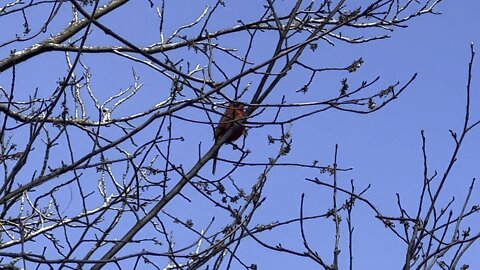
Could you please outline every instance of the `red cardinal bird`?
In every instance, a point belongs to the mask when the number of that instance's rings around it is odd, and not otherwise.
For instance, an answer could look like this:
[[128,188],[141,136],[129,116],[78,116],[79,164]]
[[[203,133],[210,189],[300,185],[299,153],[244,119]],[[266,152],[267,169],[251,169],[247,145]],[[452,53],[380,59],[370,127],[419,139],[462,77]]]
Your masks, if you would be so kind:
[[[215,129],[214,134],[215,142],[221,139],[226,132],[231,129],[235,129],[229,134],[229,137],[225,141],[225,143],[230,143],[240,138],[244,132],[245,128],[242,122],[244,115],[244,105],[236,102],[231,102],[225,111],[219,122],[217,127]],[[217,157],[218,152],[213,156],[213,161],[212,174],[215,174]]]

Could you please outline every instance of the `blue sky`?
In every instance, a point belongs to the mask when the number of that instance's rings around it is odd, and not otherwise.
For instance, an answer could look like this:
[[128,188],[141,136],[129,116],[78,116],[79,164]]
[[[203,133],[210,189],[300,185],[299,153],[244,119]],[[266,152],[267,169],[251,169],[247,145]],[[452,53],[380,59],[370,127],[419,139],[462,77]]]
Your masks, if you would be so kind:
[[[391,38],[358,45],[337,43],[335,47],[321,42],[316,52],[307,52],[301,60],[321,66],[346,66],[361,56],[365,62],[356,73],[326,72],[317,77],[307,94],[294,93],[304,83],[307,73],[294,69],[265,102],[272,104],[279,104],[283,95],[287,94],[287,102],[311,102],[330,96],[339,90],[341,78],[348,77],[352,88],[364,80],[370,81],[380,75],[379,81],[369,90],[373,93],[397,82],[406,83],[415,72],[419,76],[399,98],[375,113],[364,115],[330,110],[296,122],[291,127],[293,144],[291,153],[280,161],[311,164],[316,159],[321,166],[333,163],[335,144],[339,145],[338,164],[340,168],[353,168],[353,171],[339,173],[338,180],[341,186],[348,187],[350,180],[354,180],[357,191],[371,185],[370,189],[365,195],[385,216],[399,216],[396,194],[400,194],[404,208],[414,215],[423,179],[423,170],[421,129],[425,131],[430,172],[444,173],[454,146],[449,130],[461,132],[464,115],[468,65],[470,57],[470,44],[474,42],[476,51],[480,45],[477,19],[480,2],[474,0],[442,2],[436,9],[443,15],[425,15],[407,22],[408,28],[398,28],[390,34]],[[301,194],[305,193],[305,213],[309,215],[325,214],[332,206],[332,191],[304,180],[317,177],[329,183],[333,179],[327,174],[320,174],[318,170],[280,167],[271,172],[264,194],[266,201],[253,220],[252,225],[298,217]],[[99,100],[104,101],[113,93],[132,84],[132,67],[143,84],[140,94],[116,112],[118,117],[141,111],[164,99],[169,94],[170,84],[156,72],[144,66],[110,54],[87,54],[81,59],[91,67],[92,85]],[[354,261],[356,269],[383,269],[389,266],[403,265],[406,246],[377,220],[374,213],[364,204],[357,202],[353,211],[354,235]],[[149,9],[148,2],[140,4],[129,3],[110,16],[104,17],[101,21],[139,46],[147,46],[158,41],[158,17]],[[40,95],[48,97],[59,79],[65,75],[65,57],[60,53],[49,53],[32,59],[17,67],[17,82],[17,89],[40,89]],[[469,134],[439,202],[444,203],[455,197],[453,211],[458,211],[472,179],[480,175],[478,139],[480,132],[477,128]],[[185,140],[174,144],[172,159],[187,170],[196,163],[199,143],[204,154],[212,143],[211,126],[203,124],[193,124],[176,119],[174,123],[173,136],[183,136]],[[238,254],[248,262],[257,263],[260,269],[310,269],[316,265],[310,261],[263,249],[250,238],[241,244]],[[221,212],[187,186],[185,192],[193,202],[177,198],[165,210],[184,219],[192,218],[199,229]],[[277,150],[277,145],[268,145],[267,135],[279,136],[279,128],[275,126],[256,127],[252,125],[244,142],[246,147],[252,151],[246,162],[266,162]],[[329,262],[332,255],[334,224],[330,219],[321,219],[306,224],[306,230],[311,246]],[[167,1],[165,33],[196,18],[208,1]],[[207,30],[212,31],[236,25],[239,18],[245,21],[253,20],[262,12],[260,8],[240,1],[226,1],[227,5],[213,19],[217,28]],[[278,230],[262,234],[259,238],[273,245],[280,243],[286,247],[302,248],[298,223]],[[480,64],[477,56],[474,63],[471,100],[471,121],[480,120]],[[248,191],[256,181],[263,168],[242,167],[232,176]],[[252,53],[257,60],[269,58],[276,35],[265,34],[260,36]],[[477,255],[480,249],[477,242],[463,259],[473,270],[480,267]],[[95,29],[86,45],[118,44]],[[190,49],[167,54],[174,59],[186,59],[193,62],[201,58]],[[348,245],[346,235],[342,235],[340,269],[347,269]],[[220,42],[225,46],[245,46],[245,35],[235,35]],[[236,75],[238,65],[228,63],[229,58],[218,54],[218,61],[230,75]],[[205,120],[205,115],[195,109],[188,109],[178,114],[190,119]],[[0,60],[8,55],[11,49],[21,49],[41,39],[0,49]],[[160,123],[140,133],[139,141],[151,140]],[[283,120],[301,113],[303,109],[284,109],[280,115]],[[219,155],[229,158],[237,157],[231,146],[224,146]],[[7,37],[12,37],[13,29],[19,26],[19,21],[6,21]],[[11,73],[0,73],[0,85],[6,88],[9,84]],[[251,121],[268,121],[276,111],[270,110]],[[256,85],[258,77],[252,76],[243,81],[241,86]],[[477,233],[475,226],[480,221],[477,217],[465,222]],[[479,204],[479,194],[475,188],[470,204]],[[25,98],[32,92],[17,90],[16,97]],[[138,237],[149,236],[156,231],[145,228]],[[204,177],[210,173],[211,166],[210,162],[200,172]],[[42,164],[32,162],[24,176]],[[287,1],[278,1],[279,11],[291,4]],[[53,24],[49,33],[53,33],[65,24]],[[233,98],[233,90],[225,87],[224,94]],[[191,240],[178,237],[178,246]],[[80,145],[77,150],[79,154],[90,149]],[[114,138],[120,134],[106,130],[106,134]],[[219,229],[228,217],[213,225]],[[141,245],[130,245],[129,250],[141,249]],[[68,17],[70,10],[64,8],[62,16]],[[171,230],[180,229],[181,225],[171,224]],[[250,97],[247,93],[242,101],[248,102]],[[27,14],[34,20],[40,15]],[[341,232],[346,233],[344,221]],[[219,172],[228,169],[224,165]],[[128,228],[128,220],[123,227]],[[78,140],[86,139],[79,135]]]

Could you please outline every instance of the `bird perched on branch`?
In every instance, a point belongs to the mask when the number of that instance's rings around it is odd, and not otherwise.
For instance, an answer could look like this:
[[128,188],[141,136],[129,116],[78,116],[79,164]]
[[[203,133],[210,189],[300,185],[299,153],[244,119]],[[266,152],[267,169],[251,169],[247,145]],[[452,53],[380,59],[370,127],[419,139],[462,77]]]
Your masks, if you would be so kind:
[[[215,142],[218,142],[229,130],[233,129],[228,135],[224,143],[230,143],[240,138],[244,132],[245,128],[242,122],[244,117],[244,105],[237,102],[230,102],[230,103],[219,121],[218,125],[215,129],[214,134]],[[212,174],[215,174],[217,157],[218,152],[214,154],[213,161]]]

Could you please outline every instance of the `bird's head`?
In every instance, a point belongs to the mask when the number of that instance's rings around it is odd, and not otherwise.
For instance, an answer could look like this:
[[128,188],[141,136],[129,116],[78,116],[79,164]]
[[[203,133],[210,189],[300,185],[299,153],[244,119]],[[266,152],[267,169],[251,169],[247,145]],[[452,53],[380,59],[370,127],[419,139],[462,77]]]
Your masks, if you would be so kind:
[[231,106],[235,109],[239,110],[243,110],[244,106],[245,105],[241,103],[236,101],[233,101],[231,104]]

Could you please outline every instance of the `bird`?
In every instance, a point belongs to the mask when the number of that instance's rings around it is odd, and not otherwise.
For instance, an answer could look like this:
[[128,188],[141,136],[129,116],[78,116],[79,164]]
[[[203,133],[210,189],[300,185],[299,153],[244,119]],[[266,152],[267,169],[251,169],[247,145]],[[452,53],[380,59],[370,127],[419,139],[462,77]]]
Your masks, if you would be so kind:
[[[235,141],[241,137],[244,132],[245,128],[242,122],[245,114],[244,109],[244,105],[240,103],[234,101],[230,102],[227,108],[221,118],[217,126],[214,131],[214,138],[216,144],[231,128],[233,131],[229,133],[224,143],[230,143]],[[218,150],[213,157],[213,161],[212,174],[215,174],[217,160]]]

